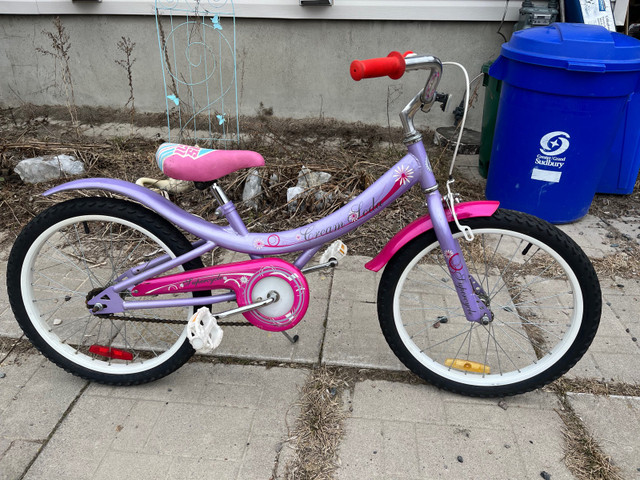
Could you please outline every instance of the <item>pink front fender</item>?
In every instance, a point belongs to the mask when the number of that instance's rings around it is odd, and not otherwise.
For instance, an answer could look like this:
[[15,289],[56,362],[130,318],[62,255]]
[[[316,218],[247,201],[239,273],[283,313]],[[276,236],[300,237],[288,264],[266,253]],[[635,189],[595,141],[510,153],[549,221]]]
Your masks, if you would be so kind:
[[[381,270],[393,256],[397,252],[406,244],[414,238],[423,233],[433,228],[432,221],[428,215],[419,218],[404,228],[395,235],[375,258],[365,264],[366,268],[375,272]],[[488,217],[494,214],[499,206],[499,202],[495,201],[478,201],[462,203],[456,206],[456,212],[459,220],[476,217]],[[454,221],[451,213],[447,210],[446,212],[448,221]]]

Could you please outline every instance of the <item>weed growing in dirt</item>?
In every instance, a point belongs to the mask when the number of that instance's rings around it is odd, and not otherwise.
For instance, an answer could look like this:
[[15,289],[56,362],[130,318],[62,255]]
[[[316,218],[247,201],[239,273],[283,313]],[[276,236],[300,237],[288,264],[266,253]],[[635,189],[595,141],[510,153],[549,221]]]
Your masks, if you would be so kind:
[[567,397],[566,384],[556,382],[549,387],[557,394],[560,404],[560,409],[556,410],[564,424],[563,433],[565,444],[565,464],[574,476],[581,480],[593,479],[604,480],[621,480],[622,478],[619,468],[614,465],[609,457],[605,455],[601,448],[584,424],[573,408]]
[[347,414],[343,407],[340,393],[346,384],[336,371],[321,367],[313,371],[308,380],[302,388],[299,403],[300,415],[288,442],[294,450],[294,458],[286,465],[285,478],[290,480],[299,479],[306,479],[329,480],[334,478],[334,474],[338,466],[338,450],[343,434],[343,427]]
[[123,36],[117,44],[117,48],[124,54],[124,59],[115,60],[115,63],[122,67],[126,71],[127,75],[129,90],[129,98],[125,104],[125,108],[129,107],[131,118],[131,124],[134,125],[135,111],[135,102],[133,84],[132,67],[136,60],[132,55],[136,44],[128,37]]
[[42,33],[51,41],[51,51],[38,46],[36,50],[43,55],[52,56],[56,62],[56,66],[59,62],[61,66],[62,83],[66,100],[67,109],[73,126],[77,128],[77,109],[75,103],[72,75],[71,74],[69,52],[71,45],[70,38],[60,18],[56,16],[53,20],[55,30],[51,32],[43,30]]

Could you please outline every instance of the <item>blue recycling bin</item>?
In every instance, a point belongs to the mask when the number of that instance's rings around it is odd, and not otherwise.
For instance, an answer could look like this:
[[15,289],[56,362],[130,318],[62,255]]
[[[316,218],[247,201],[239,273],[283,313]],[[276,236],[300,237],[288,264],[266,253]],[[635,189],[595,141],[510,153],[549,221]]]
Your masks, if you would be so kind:
[[611,153],[596,189],[596,193],[613,194],[629,194],[633,192],[640,168],[640,94],[635,93],[627,105],[624,117],[624,124],[622,128],[618,129]]
[[486,198],[500,201],[502,207],[527,212],[553,223],[568,223],[579,219],[587,213],[608,160],[618,131],[623,125],[627,104],[640,89],[640,41],[595,25],[557,23],[546,27],[539,27],[515,32],[510,41],[502,45],[501,54],[488,73],[503,82],[486,188]]

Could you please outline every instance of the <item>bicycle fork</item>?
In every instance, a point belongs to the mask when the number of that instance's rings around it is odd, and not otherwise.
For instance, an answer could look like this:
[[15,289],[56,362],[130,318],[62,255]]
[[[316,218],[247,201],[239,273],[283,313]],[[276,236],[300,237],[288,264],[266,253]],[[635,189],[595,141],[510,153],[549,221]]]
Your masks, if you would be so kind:
[[487,296],[482,287],[471,275],[466,264],[459,242],[454,238],[449,225],[449,221],[443,205],[443,199],[439,191],[436,179],[431,168],[427,153],[421,140],[408,145],[408,150],[422,166],[421,184],[426,194],[426,203],[436,236],[439,242],[451,278],[467,320],[471,322],[481,323],[487,326],[493,319],[493,314],[488,306],[481,298]]
[[460,247],[458,240],[453,237],[444,208],[441,193],[437,189],[426,194],[426,201],[436,236],[440,244],[443,255],[463,310],[468,321],[480,323],[487,325],[493,320],[493,314],[490,309],[481,299],[481,295],[486,295],[482,287],[470,274]]

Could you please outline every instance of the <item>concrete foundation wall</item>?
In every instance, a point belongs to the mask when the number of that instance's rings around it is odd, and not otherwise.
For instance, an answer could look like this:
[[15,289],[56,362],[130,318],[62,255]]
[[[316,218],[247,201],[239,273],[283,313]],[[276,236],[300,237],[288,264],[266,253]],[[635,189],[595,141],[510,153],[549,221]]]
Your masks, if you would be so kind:
[[[236,19],[236,42],[239,114],[255,115],[261,106],[272,109],[275,116],[299,118],[321,116],[343,120],[397,126],[399,110],[423,85],[426,78],[423,72],[410,72],[398,82],[387,78],[354,82],[349,75],[350,60],[382,56],[394,50],[436,55],[444,61],[456,61],[466,66],[472,79],[478,74],[483,63],[498,56],[502,39],[496,32],[499,24],[490,22],[433,22]],[[151,16],[61,16],[62,21],[70,40],[69,58],[76,105],[123,108],[129,97],[128,80],[124,69],[115,63],[124,56],[116,46],[121,37],[128,37],[136,44],[133,53],[133,82],[136,110],[159,113],[165,110],[165,96],[155,19]],[[65,104],[64,85],[61,80],[61,65],[37,49],[51,50],[51,42],[42,31],[54,31],[51,16],[20,16],[2,15],[0,19],[0,70],[0,106],[17,106],[24,102],[42,105]],[[455,94],[456,106],[463,95],[463,77],[455,67],[446,67],[439,91]],[[453,124],[453,114],[442,113],[435,107],[427,120],[423,114],[416,124],[434,127]],[[469,126],[478,129],[481,121],[483,88],[479,88],[480,97],[470,113]],[[231,20],[222,19],[226,32],[232,32]],[[509,31],[511,25],[505,25],[502,31]]]

